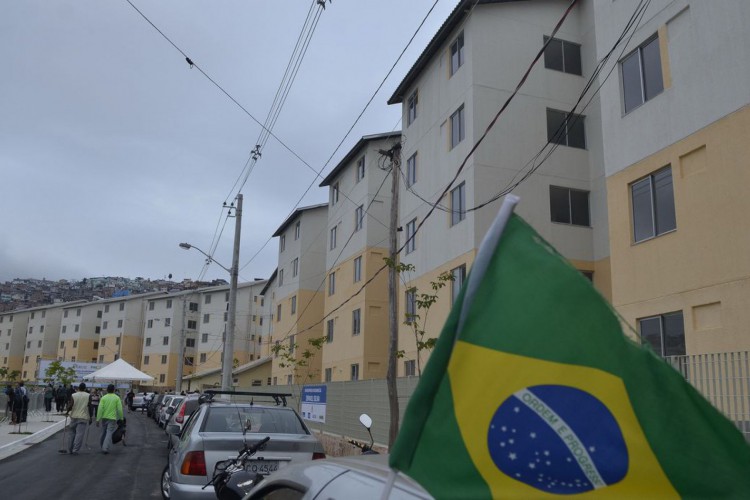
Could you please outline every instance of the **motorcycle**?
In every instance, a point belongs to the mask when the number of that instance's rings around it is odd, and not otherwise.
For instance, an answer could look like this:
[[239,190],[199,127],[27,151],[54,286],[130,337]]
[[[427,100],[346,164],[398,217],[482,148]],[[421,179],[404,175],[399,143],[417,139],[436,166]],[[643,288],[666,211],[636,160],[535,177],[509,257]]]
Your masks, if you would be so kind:
[[374,440],[371,432],[372,420],[367,414],[363,414],[358,418],[362,424],[367,430],[370,437],[370,445],[351,439],[346,440],[351,444],[361,449],[363,455],[376,454],[380,454],[373,449]]
[[266,437],[253,445],[245,445],[236,458],[217,462],[215,466],[212,478],[203,488],[204,489],[212,484],[218,500],[241,500],[253,488],[264,479],[264,475],[247,471],[245,467],[248,460],[257,452],[263,450],[270,437]]

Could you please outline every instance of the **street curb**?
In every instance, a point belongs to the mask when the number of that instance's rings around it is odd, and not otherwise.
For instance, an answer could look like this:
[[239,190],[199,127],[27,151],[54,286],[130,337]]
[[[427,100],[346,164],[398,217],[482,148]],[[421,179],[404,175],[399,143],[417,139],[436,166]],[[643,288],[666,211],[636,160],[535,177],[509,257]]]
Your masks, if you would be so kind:
[[62,420],[54,423],[47,427],[30,435],[22,437],[18,440],[0,447],[0,461],[25,449],[27,449],[28,445],[37,444],[43,441],[60,430],[65,426],[66,421]]

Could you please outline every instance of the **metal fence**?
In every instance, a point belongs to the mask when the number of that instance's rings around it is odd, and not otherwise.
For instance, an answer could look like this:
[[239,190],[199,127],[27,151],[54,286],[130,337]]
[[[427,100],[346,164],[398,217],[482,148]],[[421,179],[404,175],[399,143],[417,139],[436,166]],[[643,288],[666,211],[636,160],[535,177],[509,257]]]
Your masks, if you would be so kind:
[[750,441],[750,351],[703,354],[667,357],[666,361],[678,371],[709,401],[738,427],[748,441]]

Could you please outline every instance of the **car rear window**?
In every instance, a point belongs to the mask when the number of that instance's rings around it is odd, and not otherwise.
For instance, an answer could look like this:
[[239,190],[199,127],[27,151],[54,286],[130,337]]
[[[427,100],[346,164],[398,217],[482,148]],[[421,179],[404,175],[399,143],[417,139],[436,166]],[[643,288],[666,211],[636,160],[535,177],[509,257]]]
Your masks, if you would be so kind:
[[258,433],[279,433],[304,435],[308,434],[293,411],[278,408],[250,407],[228,407],[212,407],[208,414],[204,428],[204,432],[243,432],[243,427],[247,426],[247,432]]

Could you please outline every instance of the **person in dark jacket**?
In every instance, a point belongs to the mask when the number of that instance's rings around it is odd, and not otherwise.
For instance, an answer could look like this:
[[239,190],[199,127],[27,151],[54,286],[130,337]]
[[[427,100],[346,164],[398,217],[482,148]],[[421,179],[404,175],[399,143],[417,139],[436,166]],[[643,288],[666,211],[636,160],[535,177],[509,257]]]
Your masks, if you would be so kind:
[[4,391],[8,399],[6,407],[6,417],[9,412],[11,416],[11,424],[15,423],[15,414],[13,410],[14,406],[14,391],[11,385],[9,383]]
[[51,412],[52,402],[55,396],[55,392],[54,388],[51,383],[47,386],[44,393],[45,411],[47,412]]
[[62,385],[58,385],[58,387],[55,391],[56,412],[61,413],[64,411],[65,407],[64,403],[65,403],[66,390]]

